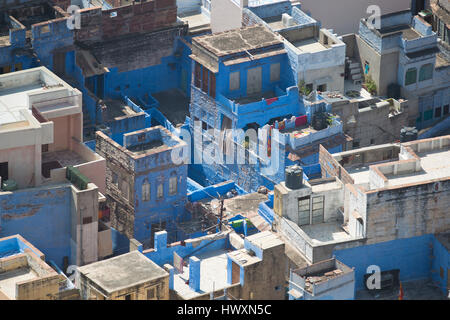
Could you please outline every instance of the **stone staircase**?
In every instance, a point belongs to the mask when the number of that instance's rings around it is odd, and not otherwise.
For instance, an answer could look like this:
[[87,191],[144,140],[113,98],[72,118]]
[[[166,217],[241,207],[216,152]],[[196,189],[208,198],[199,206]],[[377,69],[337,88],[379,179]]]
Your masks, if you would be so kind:
[[357,61],[352,60],[348,57],[346,57],[346,67],[348,79],[353,81],[354,84],[360,84],[364,81],[360,63]]

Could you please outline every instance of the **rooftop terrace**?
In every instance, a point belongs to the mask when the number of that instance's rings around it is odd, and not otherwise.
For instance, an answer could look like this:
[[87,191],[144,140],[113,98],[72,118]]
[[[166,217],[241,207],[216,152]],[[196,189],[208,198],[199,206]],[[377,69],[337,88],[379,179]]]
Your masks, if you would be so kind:
[[219,57],[242,52],[253,50],[283,43],[277,35],[262,25],[256,25],[238,29],[197,37],[193,39],[193,42],[198,44],[207,50]]
[[113,258],[97,262],[78,268],[79,272],[104,290],[109,294],[120,290],[134,286],[163,277],[168,276],[168,273],[138,251],[134,251]]

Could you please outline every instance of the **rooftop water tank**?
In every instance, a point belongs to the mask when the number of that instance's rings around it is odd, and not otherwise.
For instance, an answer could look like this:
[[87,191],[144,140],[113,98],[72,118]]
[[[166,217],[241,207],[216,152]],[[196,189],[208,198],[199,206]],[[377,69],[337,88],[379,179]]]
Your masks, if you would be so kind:
[[300,189],[303,185],[303,169],[299,166],[295,165],[285,169],[285,181],[286,187],[293,190]]
[[413,141],[417,139],[418,135],[418,130],[414,127],[403,127],[401,130],[400,137],[400,141],[403,142]]

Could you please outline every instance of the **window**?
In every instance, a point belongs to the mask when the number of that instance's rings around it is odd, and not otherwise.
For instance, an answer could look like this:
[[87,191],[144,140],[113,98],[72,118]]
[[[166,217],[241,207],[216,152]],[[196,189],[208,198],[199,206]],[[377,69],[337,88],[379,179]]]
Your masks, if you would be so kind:
[[270,81],[274,82],[275,81],[279,81],[280,79],[280,63],[270,64]]
[[427,121],[432,119],[433,115],[433,109],[431,109],[424,112],[424,121]]
[[321,84],[323,85],[318,85],[317,90],[317,91],[322,92],[328,91],[327,90],[327,85],[325,84]]
[[84,223],[82,224],[87,224],[92,223],[92,217],[84,217],[82,222]]
[[207,123],[204,121],[202,121],[202,129],[206,131],[208,128]]
[[303,197],[298,199],[298,210],[299,214],[298,225],[306,225],[310,224],[310,198],[308,195],[307,197]]
[[117,186],[118,184],[118,177],[117,173],[113,172],[112,173],[112,183]]
[[199,63],[195,62],[194,75],[194,85],[199,88],[201,87],[201,65]]
[[129,190],[127,181],[124,179],[121,180],[121,186],[120,184],[119,188],[121,191],[124,197],[124,198],[129,199],[129,193],[128,195]]
[[230,91],[237,90],[240,88],[240,72],[238,71],[234,72],[231,72],[230,75],[230,82],[229,87],[230,85]]
[[133,295],[129,294],[125,296],[125,300],[132,300],[132,296]]
[[433,64],[425,64],[420,68],[419,77],[419,81],[423,81],[427,80],[432,79],[433,73]]
[[169,194],[172,195],[173,195],[177,193],[177,176],[176,176],[169,178]]
[[214,73],[210,72],[210,96],[213,98],[215,98],[216,94],[216,78]]
[[150,185],[148,181],[148,179],[145,179],[143,184],[142,187],[142,201],[149,201],[150,199]]
[[318,224],[323,222],[324,220],[324,196],[320,196],[312,198],[312,224]]
[[163,198],[163,185],[161,182],[159,185],[158,183],[157,194],[157,198],[159,199]]
[[354,140],[352,145],[353,149],[359,148],[360,144],[361,143],[357,140]]
[[202,91],[208,94],[208,69],[203,66],[202,69]]
[[443,108],[443,115],[445,115],[449,114],[449,105],[445,105]]
[[435,109],[435,118],[437,118],[441,117],[441,107],[439,107]]
[[370,139],[370,144],[373,145],[375,144],[375,139]]
[[43,144],[41,148],[41,152],[43,153],[48,152],[49,148],[47,147],[50,145],[46,144]]
[[415,68],[412,68],[408,69],[405,75],[405,86],[416,83],[417,75],[417,69]]
[[155,299],[155,288],[151,288],[147,290],[147,300],[150,300]]
[[4,67],[0,67],[0,74],[8,73],[11,72],[11,66],[2,66]]

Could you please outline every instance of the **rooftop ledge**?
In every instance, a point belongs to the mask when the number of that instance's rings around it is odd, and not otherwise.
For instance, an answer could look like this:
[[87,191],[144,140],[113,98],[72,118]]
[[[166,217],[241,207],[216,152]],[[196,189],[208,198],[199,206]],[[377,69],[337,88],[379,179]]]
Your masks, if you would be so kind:
[[259,112],[263,111],[268,108],[280,107],[288,105],[294,100],[298,100],[299,93],[296,86],[289,87],[285,90],[283,90],[276,85],[273,90],[245,97],[228,98],[219,93],[216,94],[216,98],[220,103],[226,107],[232,112],[236,114],[244,113]]

